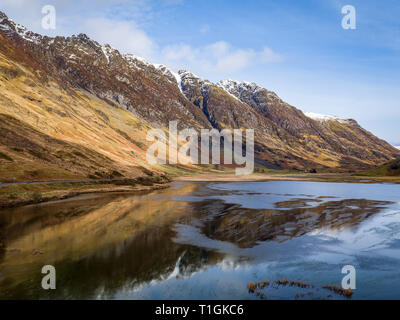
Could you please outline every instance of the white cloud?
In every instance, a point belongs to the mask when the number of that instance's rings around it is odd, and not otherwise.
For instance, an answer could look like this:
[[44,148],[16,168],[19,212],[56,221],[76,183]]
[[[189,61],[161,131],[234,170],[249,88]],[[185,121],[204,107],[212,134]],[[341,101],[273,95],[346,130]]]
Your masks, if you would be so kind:
[[229,54],[230,47],[229,43],[228,43],[224,41],[219,41],[207,46],[206,46],[204,51],[205,51],[209,54],[218,59],[219,58],[227,55],[228,54]]
[[133,22],[117,21],[101,18],[97,19],[91,19],[84,23],[83,28],[85,33],[86,33],[92,38],[100,43],[104,44],[106,43],[117,49],[123,53],[132,53],[149,59],[153,58],[157,50],[157,46],[150,37]]
[[31,1],[23,0],[2,0],[2,5],[5,7],[12,6],[20,8],[25,5],[29,3]]
[[228,53],[228,54],[220,57],[217,61],[217,69],[223,72],[234,72],[245,68],[249,66],[253,59],[256,55],[253,50],[244,50],[240,49]]
[[159,56],[162,60],[167,61],[174,64],[177,62],[186,60],[187,61],[195,61],[199,53],[193,48],[190,46],[186,44],[179,44],[175,45],[169,45],[164,47],[161,51]]
[[275,62],[280,62],[282,59],[282,57],[276,53],[274,52],[269,48],[265,46],[264,47],[263,51],[261,54],[261,59],[264,63]]
[[[277,62],[281,60],[279,55],[266,46],[260,50],[249,48],[238,48],[225,41],[219,41],[199,46],[195,46],[185,43],[177,43],[161,46],[144,31],[142,20],[153,13],[155,4],[148,0],[98,0],[95,7],[90,0],[83,0],[79,6],[76,1],[53,0],[57,10],[57,30],[48,32],[41,29],[41,7],[48,0],[1,0],[3,9],[17,22],[23,24],[34,31],[47,34],[51,36],[62,35],[68,36],[74,34],[85,33],[93,39],[102,44],[109,44],[123,53],[131,53],[142,57],[153,63],[162,63],[175,70],[186,69],[206,78],[222,79],[252,66]],[[182,4],[184,0],[160,0],[159,4],[172,5]],[[206,24],[199,27],[199,32],[205,35],[210,32],[210,26]],[[118,19],[105,17],[111,10]],[[82,10],[88,14],[82,20]],[[27,15],[27,11],[32,13]],[[22,7],[26,9],[22,11]]]
[[255,65],[277,62],[281,61],[281,57],[269,48],[265,46],[262,51],[256,51],[252,49],[246,49],[236,48],[224,41],[220,41],[200,47],[193,47],[185,43],[180,44],[170,45],[162,48],[159,54],[159,58],[161,62],[173,68],[184,68],[195,71],[197,73],[207,76],[207,74],[220,74],[222,78],[228,75]]

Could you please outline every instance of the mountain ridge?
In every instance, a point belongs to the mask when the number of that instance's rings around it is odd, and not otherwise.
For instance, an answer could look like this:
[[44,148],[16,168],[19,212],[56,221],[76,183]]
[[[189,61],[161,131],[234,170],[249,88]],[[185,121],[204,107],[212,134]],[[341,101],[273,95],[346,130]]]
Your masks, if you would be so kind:
[[[333,118],[313,119],[281,99],[273,92],[261,87],[254,83],[225,80],[215,83],[199,77],[189,71],[181,70],[176,73],[163,65],[153,64],[132,54],[123,54],[108,45],[101,45],[84,34],[52,38],[34,33],[8,19],[5,14],[0,13],[0,101],[2,105],[0,112],[25,122],[43,133],[91,148],[127,167],[131,161],[144,172],[151,170],[167,170],[164,168],[151,168],[146,164],[144,155],[146,150],[145,131],[151,128],[168,128],[168,121],[177,120],[179,128],[247,128],[255,130],[255,155],[257,164],[273,168],[300,170],[318,169],[322,171],[338,172],[360,170],[384,163],[400,155],[399,151],[359,126],[355,120],[346,120]],[[64,130],[66,125],[86,132],[90,139],[86,140],[77,129]],[[137,156],[132,159],[126,149],[128,145]],[[122,143],[111,142],[107,132],[112,132],[112,137]],[[133,129],[128,123],[136,123]],[[49,105],[43,109],[44,101]],[[130,170],[123,170],[125,175]]]

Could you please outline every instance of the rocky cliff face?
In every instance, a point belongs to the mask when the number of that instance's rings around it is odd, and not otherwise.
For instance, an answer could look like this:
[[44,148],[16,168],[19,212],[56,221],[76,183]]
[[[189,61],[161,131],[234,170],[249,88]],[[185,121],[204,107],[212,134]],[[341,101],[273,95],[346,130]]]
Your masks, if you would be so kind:
[[365,130],[353,119],[344,119],[332,116],[327,116],[309,113],[305,114],[300,110],[284,102],[274,93],[253,83],[224,80],[219,83],[219,86],[224,89],[238,99],[250,106],[259,113],[276,124],[291,136],[296,137],[307,150],[312,153],[318,150],[330,150],[341,155],[339,161],[339,165],[344,167],[359,160],[364,161],[379,161],[388,155],[386,152],[393,154],[393,147],[386,142],[376,137],[371,133]]
[[[259,165],[276,168],[303,170],[313,168],[326,171],[342,171],[359,169],[383,163],[399,155],[399,151],[362,128],[353,120],[312,117],[282,101],[276,94],[253,83],[226,80],[215,84],[186,71],[173,72],[164,66],[152,64],[138,57],[128,54],[124,55],[107,45],[102,45],[82,34],[76,36],[51,38],[33,33],[9,19],[5,14],[0,13],[0,113],[16,119],[31,129],[57,139],[93,150],[113,162],[109,167],[115,172],[115,166],[121,166],[125,176],[132,167],[149,170],[144,157],[146,146],[145,136],[148,129],[156,127],[167,127],[169,121],[178,119],[179,127],[210,128],[231,128],[254,129],[256,141],[256,160]],[[3,144],[0,149],[16,158],[23,155]],[[89,168],[84,174],[90,173]]]

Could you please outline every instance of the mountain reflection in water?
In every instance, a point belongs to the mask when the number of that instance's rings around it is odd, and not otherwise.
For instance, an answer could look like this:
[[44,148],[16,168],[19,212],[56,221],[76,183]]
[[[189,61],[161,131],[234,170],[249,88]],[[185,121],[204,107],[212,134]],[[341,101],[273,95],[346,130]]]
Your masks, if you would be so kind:
[[[399,279],[399,247],[400,211],[398,201],[398,186],[389,184],[360,184],[270,181],[266,182],[213,184],[175,182],[171,188],[142,195],[89,195],[63,201],[0,211],[0,299],[34,299],[51,298],[94,299],[98,298],[123,299],[193,299],[200,298],[217,299],[256,298],[247,292],[248,281],[274,280],[284,278],[307,281],[320,286],[327,284],[341,285],[341,267],[347,264],[355,265],[357,272],[357,289],[353,298],[397,298],[397,285],[388,279]],[[41,288],[41,267],[49,264],[55,266],[57,271],[57,290],[47,292]],[[269,299],[293,298],[295,293],[292,289],[265,291]],[[309,298],[326,298],[327,293],[318,292]]]

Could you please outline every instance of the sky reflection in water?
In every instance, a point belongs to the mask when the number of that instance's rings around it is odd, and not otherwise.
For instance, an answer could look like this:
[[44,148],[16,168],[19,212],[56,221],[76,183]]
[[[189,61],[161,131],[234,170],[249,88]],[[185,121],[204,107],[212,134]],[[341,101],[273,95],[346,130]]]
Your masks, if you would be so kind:
[[[281,181],[211,184],[176,182],[171,189],[140,196],[115,196],[76,199],[58,203],[4,211],[0,219],[0,229],[6,248],[0,254],[0,298],[56,298],[207,299],[258,299],[247,291],[248,281],[287,279],[305,281],[315,286],[311,290],[287,287],[267,288],[263,291],[268,299],[293,299],[298,292],[306,294],[302,299],[328,298],[329,291],[320,288],[325,284],[340,285],[342,277],[341,268],[347,264],[355,265],[357,272],[357,289],[352,299],[377,298],[399,298],[400,293],[397,288],[400,283],[400,209],[398,197],[399,186],[392,184],[357,184]],[[40,289],[41,276],[39,266],[44,264],[54,264],[57,269],[57,291],[49,293]],[[333,295],[328,299],[338,299],[343,297]]]

